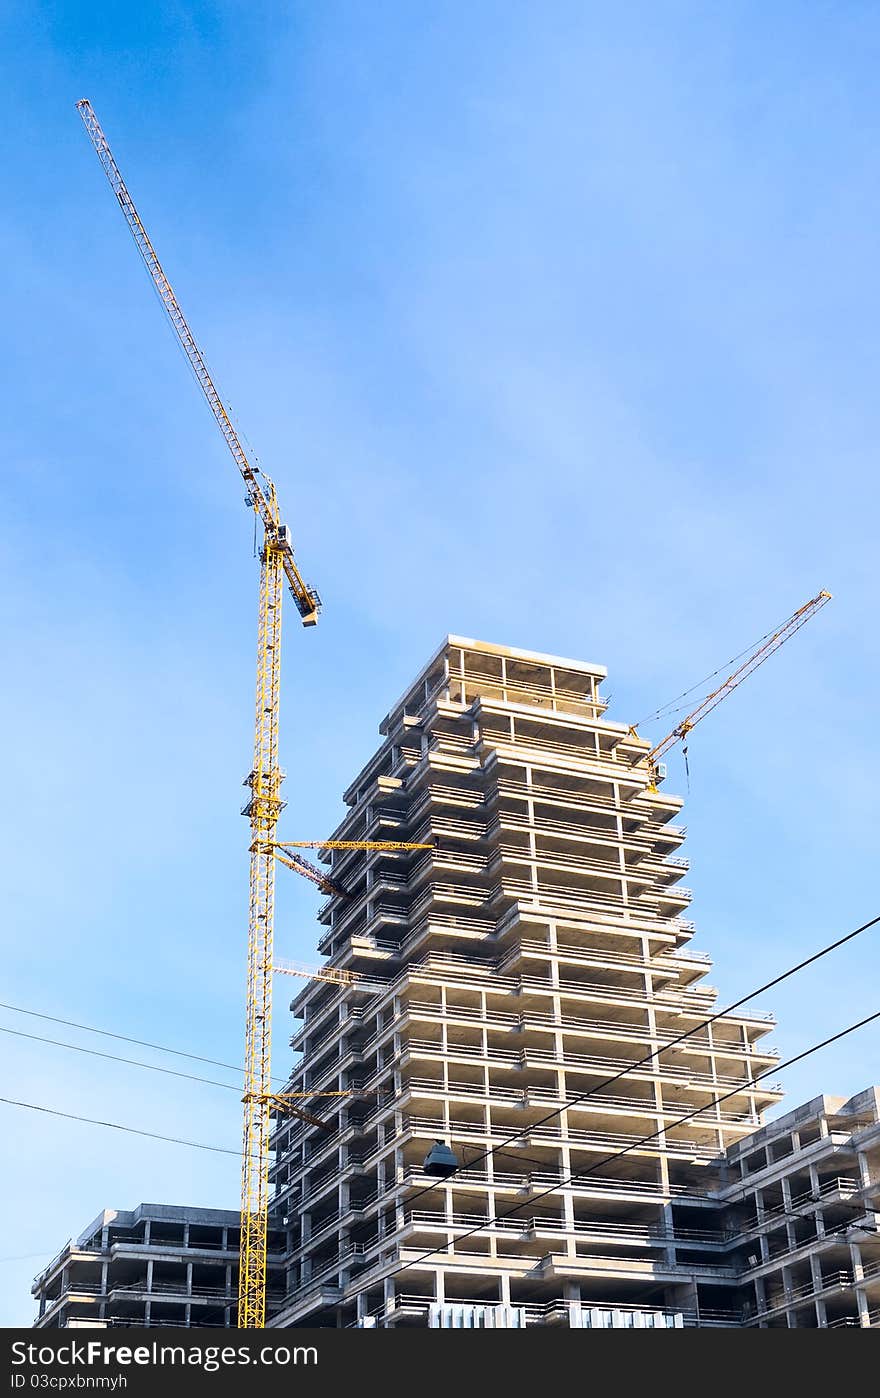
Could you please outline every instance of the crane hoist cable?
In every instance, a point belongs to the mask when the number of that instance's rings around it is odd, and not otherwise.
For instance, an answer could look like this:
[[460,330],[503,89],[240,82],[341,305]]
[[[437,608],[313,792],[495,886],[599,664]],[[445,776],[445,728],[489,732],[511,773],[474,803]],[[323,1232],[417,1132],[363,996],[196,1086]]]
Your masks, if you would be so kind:
[[[138,213],[92,106],[85,98],[76,105],[154,287],[245,484],[247,504],[262,524],[253,766],[245,783],[252,792],[243,812],[251,823],[245,1058],[245,1083],[241,1191],[241,1238],[238,1321],[239,1328],[262,1328],[265,1324],[266,1262],[269,1186],[269,1141],[272,1111],[279,1108],[271,1083],[271,993],[273,972],[275,850],[277,823],[284,804],[280,792],[283,777],[278,756],[283,583],[286,579],[304,626],[315,626],[321,604],[317,591],[304,581],[296,563],[289,526],[282,521],[273,481],[250,460]],[[288,1103],[287,1110],[302,1112]]]

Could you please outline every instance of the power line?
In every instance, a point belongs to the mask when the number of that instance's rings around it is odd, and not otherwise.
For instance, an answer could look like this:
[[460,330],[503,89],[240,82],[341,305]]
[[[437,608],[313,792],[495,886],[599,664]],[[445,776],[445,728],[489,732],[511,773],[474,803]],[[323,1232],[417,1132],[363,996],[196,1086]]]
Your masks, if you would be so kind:
[[[241,1157],[241,1151],[156,1133],[115,1122],[92,1118],[20,1100],[0,1096],[0,1103],[64,1119],[97,1126],[185,1147]],[[548,1188],[507,1210],[456,1236],[452,1242],[460,1242],[517,1213],[527,1206],[580,1179],[589,1179],[605,1165],[656,1139],[666,1130],[666,1126],[605,1157],[588,1170],[575,1171]],[[799,1062],[880,1018],[879,1010],[796,1055],[780,1064],[776,1064],[701,1107],[676,1119],[674,1125],[679,1126],[703,1114],[747,1088],[752,1087],[771,1072],[778,1072]],[[432,1249],[386,1274],[387,1279],[438,1254],[442,1249]],[[539,1123],[532,1123],[531,1130]]]
[[[558,1116],[565,1110],[601,1093],[605,1089],[639,1068],[657,1061],[665,1053],[755,997],[774,987],[852,940],[880,922],[878,915],[739,999],[676,1037],[663,1047],[648,1054],[586,1091],[568,1100],[538,1120],[505,1137],[498,1145],[489,1148],[451,1172],[449,1178],[459,1170],[472,1168],[495,1154],[506,1154],[504,1147]],[[237,1086],[115,1055],[0,1026],[0,1032],[86,1054],[199,1083],[237,1091]],[[0,1007],[132,1043],[227,1068],[231,1071],[242,1071],[235,1067],[193,1054],[125,1036],[72,1021],[0,1002]],[[106,1126],[161,1140],[177,1139],[101,1121],[54,1111],[55,1115]],[[412,1204],[433,1187],[427,1185],[407,1201]],[[749,1089],[749,1080],[743,1081],[729,1096]],[[53,1109],[21,1103],[19,1104],[52,1113]],[[202,1148],[238,1154],[227,1149],[206,1146]],[[774,1064],[768,1071],[780,1072],[780,1065]],[[181,1144],[199,1145],[182,1140]],[[524,1159],[518,1151],[517,1158]]]
[[[666,1052],[768,989],[772,988],[854,939],[880,922],[880,915],[834,941],[728,1006],[676,1037],[663,1047],[650,1053],[586,1092],[579,1094],[543,1117],[506,1137],[498,1144],[456,1169],[468,1169],[495,1154],[505,1153],[503,1148],[573,1106],[592,1097],[638,1068],[658,1060]],[[0,1097],[0,1102],[80,1122],[118,1130],[148,1138],[214,1152],[240,1156],[240,1151],[163,1135],[113,1122],[90,1118],[31,1103]],[[237,1091],[234,1085],[222,1083],[97,1051],[0,1026],[2,1032],[147,1069]],[[210,1063],[217,1061],[150,1043],[42,1013],[0,1002],[0,1007],[126,1041]],[[751,1079],[745,1079],[728,1093],[685,1117],[679,1119],[679,1124],[719,1103],[748,1089],[771,1072],[778,1072],[807,1054],[803,1054],[785,1064],[774,1064],[764,1072]],[[409,1199],[410,1204],[436,1186],[428,1186]],[[843,1034],[823,1042],[807,1052],[815,1052]],[[868,1022],[866,1019],[842,1033],[848,1033]],[[600,1163],[594,1169],[619,1157],[615,1155]],[[232,1065],[217,1064],[233,1071],[240,1071]],[[626,1154],[634,1145],[617,1154]],[[451,1171],[448,1180],[457,1171]]]
[[4,1026],[0,1026],[0,1032],[33,1041],[60,1047],[91,1056],[96,1056],[107,1060],[124,1064],[202,1084],[210,1085],[240,1092],[241,1086],[225,1083],[143,1062],[56,1040],[44,1036],[34,1035]]
[[114,1122],[91,1118],[32,1103],[0,1096],[0,1103],[83,1123],[99,1126],[160,1141],[216,1153],[221,1153],[241,1157],[241,1151],[159,1134]]
[[[546,1122],[568,1107],[595,1095],[637,1069],[653,1062],[678,1044],[701,1031],[717,1020],[830,953],[880,922],[879,916],[840,938],[770,981],[673,1039],[662,1048],[630,1064],[623,1070],[567,1102],[540,1120]],[[244,1072],[241,1067],[210,1058],[67,1019],[0,1001],[0,1008],[136,1045],[236,1072]],[[141,1061],[108,1054],[67,1043],[0,1026],[1,1032],[95,1056],[205,1084],[237,1090],[233,1085],[221,1083],[198,1076],[180,1073]],[[509,1135],[497,1146],[476,1157],[467,1168],[501,1151],[503,1146],[525,1134],[524,1130]]]
[[[450,1242],[457,1244],[518,1213],[529,1206],[577,1180],[590,1178],[603,1166],[658,1138],[666,1130],[666,1126],[605,1157],[588,1170],[575,1171],[555,1184],[506,1210],[455,1236]],[[880,1018],[879,1010],[796,1055],[781,1064],[773,1065],[762,1073],[755,1075],[749,1085],[753,1085],[768,1074],[792,1066],[824,1048]],[[449,1243],[442,1248],[434,1248],[384,1274],[382,1279],[386,1280],[444,1252],[448,1253]],[[677,1127],[719,1105],[742,1090],[739,1086],[707,1104],[679,1118],[672,1124]],[[366,1287],[354,1295],[362,1294]],[[440,1183],[446,1184],[447,1176]]]
[[[456,1167],[447,1178],[462,1168],[471,1169],[475,1165],[489,1158],[516,1140],[557,1117],[571,1107],[596,1096],[637,1069],[655,1063],[664,1054],[756,997],[773,988],[880,923],[880,914],[826,946],[724,1008],[716,1012],[690,1029],[676,1036],[661,1048],[628,1065],[623,1069],[587,1090],[567,1100],[540,1119],[503,1138],[499,1145],[490,1147],[465,1165]],[[414,1203],[432,1187],[427,1186],[410,1198],[409,1203]],[[749,1080],[744,1080],[733,1092],[747,1091]],[[780,1071],[780,1065],[775,1063],[769,1071]]]
[[88,1032],[172,1055],[215,1066],[242,1074],[244,1070],[240,1065],[233,1065],[210,1058],[121,1034],[45,1013],[35,1011],[0,1001],[0,1008]]

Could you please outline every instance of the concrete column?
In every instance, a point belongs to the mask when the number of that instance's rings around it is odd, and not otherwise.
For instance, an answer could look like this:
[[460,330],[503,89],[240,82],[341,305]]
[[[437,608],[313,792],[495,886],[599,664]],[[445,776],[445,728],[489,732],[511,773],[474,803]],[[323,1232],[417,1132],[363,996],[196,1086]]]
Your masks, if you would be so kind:
[[818,1198],[820,1191],[820,1182],[818,1170],[815,1164],[811,1163],[808,1168],[810,1183],[810,1190],[813,1198]]
[[[556,953],[555,924],[551,924],[550,941],[552,952],[549,961],[549,978],[551,986],[558,987],[560,980],[559,962]],[[557,993],[552,996],[554,1018],[559,1020],[562,1014],[560,997]]]
[[[706,1033],[709,1045],[708,1062],[709,1071],[713,1082],[717,1082],[717,1061],[715,1051],[716,1046],[713,1031],[713,1027],[710,1023],[706,1029]],[[715,1116],[720,1122],[721,1118],[721,1104],[717,1104],[715,1108]],[[719,1139],[719,1143],[723,1149],[723,1139]]]
[[864,1266],[860,1247],[858,1243],[852,1242],[850,1246],[850,1253],[852,1273],[854,1281],[854,1288],[860,1326],[865,1329],[870,1327],[870,1310],[864,1287]]
[[[571,1188],[567,1188],[562,1191],[562,1216],[565,1228],[572,1236],[567,1240],[566,1251],[569,1256],[576,1256],[576,1245],[573,1233],[575,1226],[575,1210],[574,1195]],[[562,1147],[561,1172],[563,1178],[567,1178],[570,1173],[570,1148],[566,1145]],[[564,1140],[568,1138],[569,1125],[568,1120],[568,1113],[564,1110],[559,1118]]]
[[[765,1218],[765,1212],[763,1200],[763,1190],[759,1188],[754,1191],[754,1198],[757,1218],[759,1225],[763,1225]],[[762,1263],[769,1261],[769,1244],[766,1232],[762,1229],[757,1241],[758,1241]]]
[[[781,1181],[781,1187],[783,1199],[783,1207],[787,1215],[792,1212],[792,1201],[790,1181],[788,1177],[783,1177]],[[797,1244],[794,1219],[788,1218],[785,1224],[789,1250],[793,1250]]]
[[785,1308],[786,1323],[789,1328],[797,1328],[795,1319],[793,1315],[789,1299],[792,1291],[792,1282],[790,1269],[787,1265],[783,1265],[781,1272],[786,1309]]
[[[811,1276],[814,1291],[819,1291],[822,1285],[821,1266],[818,1256],[813,1252],[810,1256]],[[824,1301],[817,1298],[814,1303],[817,1324],[818,1328],[826,1328],[826,1310]]]
[[[755,1302],[756,1313],[760,1313],[766,1309],[767,1302],[766,1297],[766,1290],[763,1277],[754,1278]],[[759,1322],[759,1328],[767,1328],[765,1319]]]
[[665,1238],[664,1253],[665,1262],[669,1266],[674,1268],[676,1261],[676,1252],[673,1213],[671,1202],[665,1202],[661,1208],[659,1223],[661,1231]]

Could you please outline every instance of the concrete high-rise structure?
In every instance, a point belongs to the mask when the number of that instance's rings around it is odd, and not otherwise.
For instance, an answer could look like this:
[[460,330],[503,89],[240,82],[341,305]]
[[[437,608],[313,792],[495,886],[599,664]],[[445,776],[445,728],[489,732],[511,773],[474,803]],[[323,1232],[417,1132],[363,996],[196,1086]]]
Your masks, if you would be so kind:
[[[602,667],[449,636],[381,724],[382,744],[344,795],[348,811],[332,838],[437,842],[423,853],[335,853],[331,873],[349,896],[329,898],[320,911],[327,966],[365,978],[351,986],[309,981],[291,1006],[304,1025],[292,1043],[303,1055],[289,1080],[290,1091],[359,1087],[375,1097],[320,1104],[329,1132],[289,1118],[275,1123],[274,1220],[288,1232],[288,1294],[274,1324],[452,1324],[463,1305],[486,1323],[604,1324],[615,1314],[636,1323],[739,1323],[738,1273],[711,1189],[718,1156],[761,1125],[763,1110],[781,1096],[776,1087],[750,1080],[773,1066],[774,1054],[761,1046],[773,1020],[759,1012],[727,1015],[649,1064],[604,1087],[603,1082],[706,1018],[716,1004],[705,952],[692,950],[679,825],[680,798],[652,789],[642,759],[650,745],[605,715]],[[447,1181],[425,1173],[424,1161],[436,1140],[451,1147],[463,1167]],[[713,1097],[741,1088],[718,1107]]]
[[[348,811],[334,838],[434,843],[420,852],[347,852],[334,855],[332,877],[346,891],[323,904],[321,951],[332,974],[358,977],[351,985],[309,980],[291,1007],[301,1020],[291,1091],[358,1088],[374,1096],[313,1102],[329,1129],[277,1117],[268,1307],[270,1326],[485,1325],[820,1327],[880,1327],[880,1088],[846,1098],[820,1097],[764,1126],[761,1113],[782,1095],[763,1078],[777,1056],[761,1044],[773,1021],[763,1013],[725,1015],[670,1049],[671,1041],[715,1012],[715,992],[704,984],[709,959],[691,947],[677,798],[652,788],[642,759],[649,745],[605,716],[601,667],[449,637],[381,725],[384,742],[345,794]],[[142,1204],[132,1212],[105,1211],[37,1276],[38,1326],[235,1325],[239,1213]],[[426,1172],[424,1162],[439,1141],[462,1167],[446,1179]],[[661,1049],[660,1060],[632,1069],[633,1063]]]
[[[32,1289],[40,1307],[34,1326],[57,1328],[234,1326],[236,1322],[240,1236],[238,1211],[140,1203],[134,1210],[105,1209],[75,1240],[70,1240],[36,1277]],[[272,1233],[270,1240],[268,1296],[271,1311],[284,1294],[280,1235]]]

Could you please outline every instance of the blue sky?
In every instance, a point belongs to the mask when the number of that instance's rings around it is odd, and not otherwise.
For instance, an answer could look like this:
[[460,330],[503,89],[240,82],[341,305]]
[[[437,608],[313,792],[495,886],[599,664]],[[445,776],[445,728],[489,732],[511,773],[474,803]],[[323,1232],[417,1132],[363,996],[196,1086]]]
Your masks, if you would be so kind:
[[[506,3],[26,3],[10,2],[2,18],[4,187],[0,247],[7,282],[0,570],[6,798],[2,806],[4,1001],[234,1062],[241,1060],[247,829],[238,812],[249,759],[256,583],[251,527],[231,460],[180,358],[73,105],[91,99],[221,388],[279,488],[305,573],[326,600],[320,629],[304,634],[288,610],[282,740],[289,838],[318,838],[338,821],[341,792],[374,747],[378,719],[447,631],[606,663],[614,718],[637,719],[746,646],[824,585],[835,601],[692,737],[687,817],[697,933],[725,1002],[880,909],[875,877],[878,652],[875,500],[880,302],[877,274],[880,15],[869,3]],[[237,1205],[237,1161],[0,1107],[0,1196],[5,1200],[0,1323],[28,1323],[33,1270],[102,1208],[147,1200]],[[238,1095],[2,1035],[2,1095],[235,1148],[239,1135]],[[876,1008],[877,933],[771,996],[784,1057]],[[870,1029],[787,1074],[789,1106],[821,1090],[846,1093],[878,1080],[879,1033]],[[293,877],[280,888],[278,952],[313,958],[315,898]],[[111,1044],[2,1010],[0,1025],[114,1051]],[[292,1026],[280,988],[276,1063]],[[687,789],[680,758],[672,759],[670,787]]]

